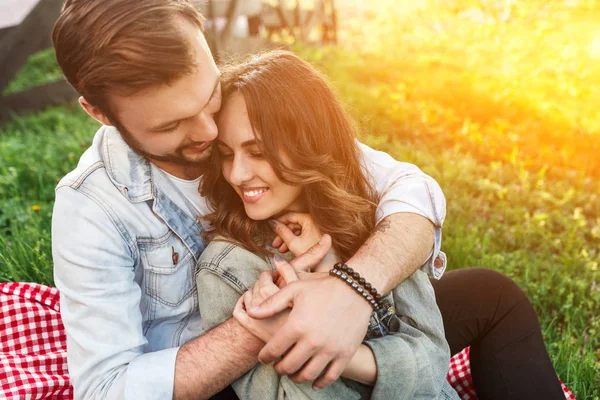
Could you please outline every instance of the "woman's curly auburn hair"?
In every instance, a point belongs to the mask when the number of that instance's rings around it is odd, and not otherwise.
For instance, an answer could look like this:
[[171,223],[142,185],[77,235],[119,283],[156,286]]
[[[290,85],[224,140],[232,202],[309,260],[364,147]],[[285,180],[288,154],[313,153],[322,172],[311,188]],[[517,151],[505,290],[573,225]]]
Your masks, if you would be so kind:
[[[223,105],[237,92],[244,97],[250,122],[262,152],[280,180],[288,184],[302,186],[302,194],[309,213],[320,230],[331,235],[336,254],[344,260],[349,259],[366,240],[374,228],[378,197],[362,168],[360,151],[355,137],[356,127],[341,105],[324,77],[308,63],[292,53],[285,51],[271,51],[252,57],[243,63],[223,68],[222,83]],[[204,177],[200,189],[201,194],[206,198],[213,212],[204,218],[212,225],[208,235],[221,235],[256,253],[270,253],[264,248],[274,234],[265,221],[254,221],[246,215],[242,200],[222,175],[219,152],[213,147],[209,171]],[[284,151],[289,164],[284,163],[281,156]]]

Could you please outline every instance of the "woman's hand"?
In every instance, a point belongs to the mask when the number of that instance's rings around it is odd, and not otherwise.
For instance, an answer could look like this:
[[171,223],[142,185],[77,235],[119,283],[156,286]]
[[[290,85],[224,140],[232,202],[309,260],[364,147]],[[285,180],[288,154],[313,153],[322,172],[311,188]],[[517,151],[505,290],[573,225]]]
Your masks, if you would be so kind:
[[320,230],[315,224],[310,214],[293,212],[289,212],[270,222],[277,236],[271,245],[283,253],[289,250],[296,256],[303,254],[320,240],[323,235]]
[[[303,213],[289,212],[274,220],[271,221],[271,225],[277,236],[271,245],[283,253],[289,250],[297,257],[305,253],[322,240],[324,236],[313,220],[311,214]],[[315,269],[317,271],[326,271],[339,260],[332,248],[326,257]]]
[[246,310],[257,306],[280,290],[274,282],[274,279],[280,278],[284,285],[299,279],[295,271],[289,264],[281,265],[281,263],[275,262],[279,272],[263,272],[253,288],[247,291],[238,301],[233,313],[233,317],[245,328],[250,332],[265,342],[269,341],[287,320],[290,310],[283,311],[269,318],[258,320],[250,318],[247,314]]

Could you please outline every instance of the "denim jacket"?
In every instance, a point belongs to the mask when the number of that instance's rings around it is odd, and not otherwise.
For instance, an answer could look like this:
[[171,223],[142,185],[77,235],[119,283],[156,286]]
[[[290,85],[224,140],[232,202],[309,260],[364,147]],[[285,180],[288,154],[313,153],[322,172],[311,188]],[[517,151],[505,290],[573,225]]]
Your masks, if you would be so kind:
[[[182,210],[173,200],[182,195],[162,170],[129,148],[115,128],[103,126],[95,135],[92,146],[83,154],[76,169],[61,180],[57,187],[52,226],[52,240],[55,283],[61,294],[61,313],[67,337],[67,361],[76,399],[171,399],[173,394],[175,362],[179,346],[203,333],[194,274],[196,264],[205,246],[201,239],[201,227],[196,221],[197,213],[185,198],[177,204],[189,204]],[[426,216],[435,226],[435,246],[428,262],[430,273],[440,275],[444,268],[433,268],[435,259],[446,260],[440,250],[442,224],[445,214],[445,199],[437,183],[413,165],[395,161],[390,156],[359,144],[364,156],[365,172],[373,177],[376,188],[382,196],[378,215],[380,219],[397,212],[411,212]]]
[[[296,384],[287,377],[278,375],[271,365],[257,364],[253,369],[233,383],[233,388],[241,400],[297,400],[378,399],[382,400],[423,399],[458,399],[459,397],[446,380],[450,357],[450,350],[445,338],[442,319],[428,275],[419,269],[388,294],[388,299],[395,308],[396,314],[389,325],[390,335],[364,341],[374,353],[377,367],[377,381],[373,388],[342,378],[320,391],[312,391],[311,383]],[[196,277],[203,328],[208,331],[232,317],[233,310],[240,296],[247,290],[252,288],[262,272],[275,270],[271,257],[255,255],[239,246],[215,238],[201,255]]]

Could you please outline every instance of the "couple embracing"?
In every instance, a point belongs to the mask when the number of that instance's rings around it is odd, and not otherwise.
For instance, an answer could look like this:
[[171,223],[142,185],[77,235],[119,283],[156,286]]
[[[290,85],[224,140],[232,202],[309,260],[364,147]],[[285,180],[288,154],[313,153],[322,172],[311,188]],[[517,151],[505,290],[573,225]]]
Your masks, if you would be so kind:
[[470,345],[473,381],[480,399],[560,399],[563,393],[544,346],[537,318],[525,295],[508,277],[484,268],[470,268],[444,273],[447,259],[441,251],[445,198],[436,182],[417,168],[357,142],[355,128],[325,78],[309,64],[285,50],[269,52],[217,69],[203,34],[203,18],[187,0],[67,0],[52,33],[57,59],[67,79],[81,95],[80,104],[87,113],[102,124],[77,167],[57,185],[52,234],[56,284],[61,293],[61,312],[67,335],[68,366],[77,399],[191,399],[210,398],[285,399],[457,399],[446,379],[450,356]]

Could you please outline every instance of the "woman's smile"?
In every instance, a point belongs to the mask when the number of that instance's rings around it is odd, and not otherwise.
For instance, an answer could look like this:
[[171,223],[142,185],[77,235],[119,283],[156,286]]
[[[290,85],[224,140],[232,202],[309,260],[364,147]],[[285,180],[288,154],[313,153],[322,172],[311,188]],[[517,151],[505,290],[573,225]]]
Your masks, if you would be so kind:
[[263,198],[266,193],[269,189],[268,187],[242,187],[240,189],[242,196],[243,202],[254,203],[258,202],[262,198]]

